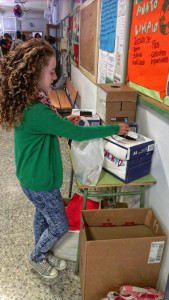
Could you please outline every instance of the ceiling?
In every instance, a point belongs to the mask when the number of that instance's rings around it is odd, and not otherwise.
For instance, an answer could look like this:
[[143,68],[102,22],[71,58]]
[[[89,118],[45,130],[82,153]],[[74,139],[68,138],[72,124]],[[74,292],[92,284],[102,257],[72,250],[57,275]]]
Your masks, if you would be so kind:
[[[20,5],[26,10],[39,11],[43,12],[45,10],[43,9],[49,8],[50,0],[23,0],[22,2],[26,2],[22,4],[20,3],[19,2],[21,2],[20,0],[18,0],[18,2],[19,6]],[[0,0],[0,12],[8,11],[12,9],[17,3],[13,0]]]

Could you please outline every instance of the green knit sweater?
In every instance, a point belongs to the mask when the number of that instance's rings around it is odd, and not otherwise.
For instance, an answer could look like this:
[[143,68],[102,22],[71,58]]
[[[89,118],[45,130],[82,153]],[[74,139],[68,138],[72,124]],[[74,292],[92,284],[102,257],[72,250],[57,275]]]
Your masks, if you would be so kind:
[[25,187],[34,191],[47,191],[61,187],[63,179],[63,172],[61,156],[57,136],[69,138],[73,140],[80,141],[103,137],[118,134],[120,127],[119,125],[112,125],[88,127],[76,125],[68,120],[67,118],[62,119],[58,116],[55,113],[51,108],[39,102],[35,102],[35,104],[29,107],[29,109],[25,110],[23,115],[24,117],[19,127],[14,127],[14,145],[16,169],[16,174],[21,184]]

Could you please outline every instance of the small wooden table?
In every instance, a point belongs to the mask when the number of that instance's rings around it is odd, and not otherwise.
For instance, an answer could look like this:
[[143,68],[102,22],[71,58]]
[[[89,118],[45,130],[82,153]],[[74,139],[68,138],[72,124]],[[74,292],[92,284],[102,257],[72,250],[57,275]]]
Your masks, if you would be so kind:
[[[86,209],[86,203],[87,197],[111,197],[115,196],[134,195],[140,195],[140,207],[144,207],[144,192],[145,186],[150,185],[152,185],[156,183],[156,181],[152,175],[150,174],[131,182],[127,184],[124,183],[112,175],[102,170],[99,180],[96,186],[84,186],[77,177],[75,177],[77,185],[77,187],[83,194],[83,205],[82,209]],[[123,192],[101,193],[101,194],[96,192],[96,191],[88,193],[88,189],[106,188],[113,187],[122,187],[126,186],[140,186],[140,190],[138,191]],[[71,174],[69,190],[69,198],[71,197],[73,178],[73,168],[72,166]]]

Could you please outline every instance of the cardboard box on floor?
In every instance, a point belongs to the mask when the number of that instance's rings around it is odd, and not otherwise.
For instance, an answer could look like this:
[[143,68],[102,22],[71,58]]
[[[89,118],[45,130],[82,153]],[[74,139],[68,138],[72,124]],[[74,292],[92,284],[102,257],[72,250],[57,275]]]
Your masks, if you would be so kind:
[[163,251],[166,239],[166,234],[151,208],[122,208],[124,209],[106,210],[106,209],[94,211],[82,211],[81,218],[80,241],[80,277],[83,300],[99,300],[107,295],[108,292],[118,290],[123,285],[132,285],[140,287],[151,287],[155,289],[160,268]]
[[126,121],[125,120],[126,117],[128,121],[128,125],[134,123],[135,119],[136,108],[137,96],[137,91],[122,83],[118,84],[108,83],[104,83],[106,84],[98,84],[97,90],[97,94],[96,111],[104,123],[109,124],[117,123]]

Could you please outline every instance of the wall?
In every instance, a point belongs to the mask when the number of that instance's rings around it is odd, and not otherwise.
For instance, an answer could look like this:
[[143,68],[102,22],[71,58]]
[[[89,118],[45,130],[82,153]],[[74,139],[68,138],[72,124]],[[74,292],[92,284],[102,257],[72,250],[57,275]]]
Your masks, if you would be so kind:
[[74,85],[77,89],[79,94],[79,97],[77,102],[77,106],[81,108],[92,109],[96,110],[96,100],[97,86],[85,76],[73,65],[71,65],[71,79]]
[[43,32],[43,36],[46,35],[46,24],[48,24],[48,20],[46,19],[44,19],[44,13],[40,13],[28,11],[28,13],[27,11],[22,19],[21,17],[21,30],[24,31],[41,31]]
[[[161,116],[155,112],[141,104],[140,103],[137,107],[136,121],[137,121],[139,132],[146,136],[150,137],[154,139],[156,143],[156,148],[153,157],[152,163],[151,172],[157,181],[157,184],[146,189],[145,198],[145,207],[152,207],[155,213],[163,226],[168,236],[169,234],[169,219],[168,215],[169,209],[169,161],[168,157],[169,149],[168,137],[169,127],[169,120]],[[167,244],[158,282],[157,288],[163,291],[165,290],[166,283],[169,271],[169,240]]]
[[60,6],[60,19],[63,20],[71,11],[71,2],[73,1],[67,0],[63,0],[65,1],[61,1],[60,4],[61,8]]
[[46,20],[39,18],[31,18],[27,19],[23,19],[21,22],[21,30],[24,31],[38,31],[43,32],[43,38],[45,34],[46,36],[46,24],[48,24],[48,20]]
[[[7,11],[0,15],[7,20],[7,18],[11,18],[8,20],[14,20],[12,28],[10,26],[10,31],[16,32],[16,30],[27,31],[43,31],[43,36],[46,35],[46,24],[48,23],[48,19],[44,19],[44,14],[30,11],[25,12],[23,16],[24,17],[22,17],[18,19],[14,17],[13,12],[11,12]],[[8,31],[6,27],[5,30],[6,28],[5,32]]]

